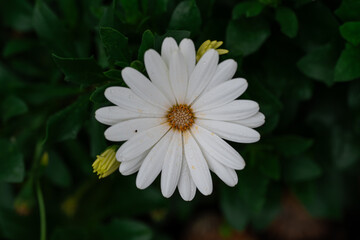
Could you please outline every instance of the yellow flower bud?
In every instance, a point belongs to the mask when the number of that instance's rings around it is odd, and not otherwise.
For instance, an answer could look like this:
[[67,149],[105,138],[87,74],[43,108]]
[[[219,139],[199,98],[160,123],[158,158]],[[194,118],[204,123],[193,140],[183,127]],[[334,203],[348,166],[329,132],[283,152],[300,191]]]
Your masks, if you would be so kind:
[[92,165],[94,171],[92,172],[96,172],[98,176],[99,174],[99,179],[104,178],[108,176],[118,169],[121,163],[117,161],[115,157],[118,146],[114,145],[109,147],[102,153],[103,154],[97,156],[97,158]]
[[199,61],[201,57],[205,54],[205,52],[211,49],[215,49],[219,54],[220,55],[227,54],[229,51],[225,49],[217,49],[224,43],[221,41],[213,41],[207,40],[200,46],[197,52],[196,57],[197,62]]

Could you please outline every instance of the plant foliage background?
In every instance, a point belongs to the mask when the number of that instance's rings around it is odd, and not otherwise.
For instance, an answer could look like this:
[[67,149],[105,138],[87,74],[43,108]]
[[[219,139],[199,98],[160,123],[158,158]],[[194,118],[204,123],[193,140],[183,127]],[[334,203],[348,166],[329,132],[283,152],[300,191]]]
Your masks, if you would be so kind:
[[[39,239],[41,226],[43,239],[127,239],[353,239],[357,230],[360,196],[359,160],[360,155],[360,0],[329,1],[293,0],[249,0],[245,1],[225,0],[140,0],[136,1],[124,0],[105,1],[97,0],[0,0],[0,7],[0,110],[0,238],[5,239]],[[170,199],[162,198],[158,181],[145,190],[135,188],[135,175],[125,177],[116,172],[106,179],[98,180],[91,167],[92,162],[110,143],[105,141],[103,134],[105,128],[94,119],[94,110],[109,103],[103,96],[104,88],[114,85],[124,85],[119,72],[127,65],[144,72],[143,55],[148,48],[159,50],[164,36],[172,36],[178,41],[185,37],[193,39],[197,47],[207,39],[224,41],[225,48],[231,52],[222,59],[233,58],[240,64],[236,76],[247,78],[250,87],[244,97],[258,101],[267,123],[259,129],[263,137],[256,145],[232,144],[243,156],[248,164],[245,170],[238,172],[239,184],[231,189],[214,176],[215,187],[212,196],[205,197],[198,193],[192,202],[184,202],[176,192]]]

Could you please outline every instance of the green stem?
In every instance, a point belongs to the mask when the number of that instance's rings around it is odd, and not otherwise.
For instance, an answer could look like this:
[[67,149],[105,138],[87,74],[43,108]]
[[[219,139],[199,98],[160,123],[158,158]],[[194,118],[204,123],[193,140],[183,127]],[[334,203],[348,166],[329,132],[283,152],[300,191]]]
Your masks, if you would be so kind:
[[43,196],[40,185],[40,183],[38,180],[36,188],[37,192],[38,203],[39,207],[40,221],[40,240],[46,240],[46,217],[45,206]]

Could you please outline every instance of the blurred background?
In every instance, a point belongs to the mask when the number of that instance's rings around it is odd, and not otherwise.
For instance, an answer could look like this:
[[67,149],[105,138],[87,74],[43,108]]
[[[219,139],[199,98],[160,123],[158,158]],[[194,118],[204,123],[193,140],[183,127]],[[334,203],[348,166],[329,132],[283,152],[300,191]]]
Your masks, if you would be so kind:
[[[315,239],[357,239],[360,208],[360,144],[360,0],[249,0],[245,1],[225,0],[116,0],[112,1],[92,0],[0,0],[0,239],[43,239],[59,240],[104,239],[147,240],[238,239],[242,240],[273,239],[288,240]],[[239,183],[234,187],[228,187],[213,174],[214,190],[212,195],[205,197],[198,192],[193,201],[184,202],[177,192],[168,200],[161,195],[159,179],[146,190],[138,190],[135,185],[136,175],[124,177],[118,171],[104,179],[98,179],[91,166],[93,162],[111,143],[105,140],[103,134],[105,127],[94,119],[94,111],[100,107],[111,104],[103,97],[104,88],[115,85],[124,85],[119,72],[127,65],[144,72],[143,55],[148,48],[159,50],[165,36],[173,36],[178,42],[183,38],[193,38],[197,49],[205,39],[224,41],[224,47],[231,53],[221,56],[222,60],[232,58],[238,62],[239,67],[235,76],[247,78],[250,87],[243,97],[256,100],[266,117],[266,124],[259,128],[262,138],[257,144],[231,144],[247,161],[246,169],[238,171]]]

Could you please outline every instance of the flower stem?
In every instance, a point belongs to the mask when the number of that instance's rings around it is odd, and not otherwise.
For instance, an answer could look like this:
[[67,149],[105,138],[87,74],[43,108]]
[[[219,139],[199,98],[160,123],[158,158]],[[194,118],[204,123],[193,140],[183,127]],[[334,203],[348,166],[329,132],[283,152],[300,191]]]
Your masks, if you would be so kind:
[[40,185],[40,183],[38,180],[36,188],[38,201],[39,210],[40,220],[40,240],[46,240],[46,214],[44,201],[43,196]]

